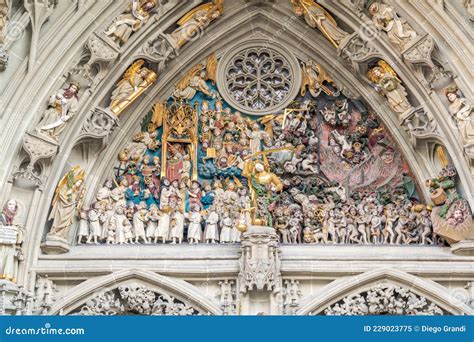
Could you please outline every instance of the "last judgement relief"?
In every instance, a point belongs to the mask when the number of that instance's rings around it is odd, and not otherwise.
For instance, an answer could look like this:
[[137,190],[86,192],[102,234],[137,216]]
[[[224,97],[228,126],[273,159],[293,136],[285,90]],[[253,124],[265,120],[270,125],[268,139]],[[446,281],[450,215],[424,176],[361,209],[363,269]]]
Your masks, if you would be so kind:
[[[387,0],[343,0],[336,2],[314,0],[230,1],[125,0],[120,2],[74,1],[78,17],[92,9],[105,13],[79,44],[64,56],[51,52],[51,62],[44,58],[42,29],[52,31],[63,1],[0,1],[0,80],[25,72],[24,79],[1,87],[0,91],[12,97],[4,101],[12,119],[6,119],[5,166],[1,169],[3,210],[0,219],[0,279],[12,285],[10,305],[2,314],[139,315],[273,314],[304,315],[439,315],[472,313],[474,286],[462,273],[473,254],[474,113],[470,89],[460,62],[443,44],[414,17],[428,11],[425,4],[402,4]],[[22,13],[31,20],[30,51],[23,65],[13,60],[15,48],[10,29]],[[448,307],[449,295],[438,295],[458,266],[454,287],[469,293],[463,303]],[[197,289],[204,263],[215,278],[206,283],[206,296]],[[344,279],[355,284],[325,300],[318,300],[333,283],[343,289]],[[472,24],[472,6],[446,7]],[[253,293],[271,293],[268,306],[252,303]],[[422,276],[411,265],[433,262]],[[73,302],[74,286],[87,295]],[[320,283],[309,285],[307,275],[313,272]],[[451,271],[445,257],[457,264]],[[126,266],[108,265],[120,259]],[[437,7],[439,18],[449,14]]]

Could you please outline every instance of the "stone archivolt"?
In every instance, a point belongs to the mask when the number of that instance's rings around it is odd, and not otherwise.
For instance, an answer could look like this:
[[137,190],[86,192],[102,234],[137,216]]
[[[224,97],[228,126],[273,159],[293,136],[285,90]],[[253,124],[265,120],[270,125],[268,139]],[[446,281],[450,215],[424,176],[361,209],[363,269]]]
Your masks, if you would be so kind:
[[[206,40],[206,30],[225,26],[223,1],[209,1],[192,8],[187,4],[172,12],[173,1],[162,2],[130,0],[118,16],[111,16],[109,22],[88,37],[83,50],[64,74],[64,90],[57,83],[54,95],[45,100],[47,121],[25,135],[22,152],[4,196],[20,197],[32,189],[23,182],[33,183],[32,200],[34,211],[47,193],[43,187],[65,177],[56,190],[64,189],[63,203],[70,205],[55,221],[62,221],[60,247],[53,229],[42,248],[45,253],[68,252],[74,235],[79,243],[100,244],[135,244],[201,242],[230,244],[249,241],[242,233],[260,222],[275,227],[273,242],[354,245],[369,244],[442,245],[472,238],[470,180],[462,159],[454,159],[460,176],[441,159],[439,164],[430,154],[435,143],[444,142],[451,157],[461,150],[472,168],[472,105],[457,88],[448,87],[445,94],[451,106],[445,110],[433,94],[423,96],[427,91],[438,92],[451,80],[432,36],[418,29],[387,0],[367,9],[360,5],[360,18],[371,19],[381,35],[369,40],[361,31],[349,32],[350,20],[342,24],[339,4],[327,4],[332,14],[313,0],[292,1],[283,6],[288,13],[292,7],[300,21],[296,26],[307,23],[316,37],[319,33],[357,73],[356,77],[373,86],[380,94],[380,114],[361,101],[343,95],[351,92],[326,78],[320,60],[310,61],[294,51],[306,72],[308,92],[272,115],[256,118],[240,112],[221,99],[213,63],[196,65],[169,99],[161,101],[148,113],[142,112],[142,127],[120,153],[115,168],[106,173],[110,178],[98,192],[94,188],[95,179],[87,195],[68,181],[69,170],[63,165],[78,159],[87,164],[95,141],[99,139],[101,151],[120,123],[128,125],[126,112],[155,92],[171,61]],[[168,295],[157,293],[143,285],[131,283],[92,299],[76,313],[97,314],[198,314],[197,309]],[[383,284],[329,307],[326,314],[384,313],[441,314],[440,308],[423,297],[395,286]],[[235,285],[241,293],[267,288],[277,299],[281,290],[285,299],[284,312],[295,313],[299,304],[299,282],[293,279],[282,289],[279,254],[279,246],[270,246],[273,252],[271,259],[243,251],[241,272]],[[35,265],[30,249],[42,232],[32,232],[32,226],[45,228],[43,215],[30,212],[26,231],[32,239],[14,249],[13,264],[19,265],[20,283],[26,285],[27,279],[35,279],[34,272],[23,268],[25,264]],[[47,1],[26,6],[27,12],[34,20],[28,71],[34,74],[42,25],[57,8]],[[123,77],[137,61],[142,61],[150,82],[130,82],[123,90],[125,105],[119,108],[108,99],[110,85]],[[396,143],[405,137],[406,132],[415,151],[409,157],[419,156],[425,165],[412,164],[417,175],[431,178],[429,188],[435,209],[424,199],[409,167]],[[222,292],[234,294],[221,299],[225,313],[238,313],[241,300],[229,283],[221,282]],[[181,115],[164,147],[161,140],[172,105]],[[34,312],[45,313],[51,305],[50,290],[38,303]],[[28,292],[16,290],[20,313],[26,311]],[[440,115],[449,112],[458,130],[450,133]],[[191,124],[197,131],[186,135],[187,110],[200,120]],[[6,59],[0,42],[0,67],[6,66]],[[381,62],[388,66],[377,76],[373,71]],[[2,11],[0,31],[10,22]],[[383,113],[392,113],[394,120],[379,120]],[[264,99],[271,87],[258,89]],[[70,157],[54,159],[59,152],[65,152]],[[388,53],[385,38],[395,50]],[[360,89],[365,98],[372,94],[366,89]],[[88,5],[81,2],[77,8],[82,11]],[[223,52],[216,50],[216,64]],[[71,87],[81,91],[70,96]],[[392,22],[381,20],[383,12]],[[381,107],[385,98],[390,108]],[[0,1],[0,10],[8,2]],[[171,26],[164,27],[163,17]],[[81,166],[90,171],[91,164]],[[29,262],[21,263],[25,254]],[[229,4],[234,14],[236,5]],[[464,192],[456,192],[462,184]],[[263,4],[257,11],[266,11]]]

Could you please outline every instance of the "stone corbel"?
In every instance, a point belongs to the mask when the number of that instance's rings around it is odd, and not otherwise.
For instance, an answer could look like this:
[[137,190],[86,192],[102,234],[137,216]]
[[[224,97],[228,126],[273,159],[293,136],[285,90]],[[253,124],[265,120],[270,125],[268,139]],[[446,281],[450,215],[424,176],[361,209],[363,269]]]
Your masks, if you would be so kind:
[[375,58],[380,57],[379,51],[368,41],[364,40],[356,31],[348,37],[344,41],[338,49],[338,55],[347,61],[356,72],[360,73],[364,73],[366,71],[361,69],[361,64],[371,59]]
[[427,139],[436,139],[440,140],[441,136],[436,121],[421,105],[404,114],[400,118],[400,124],[406,131],[410,137],[410,141],[415,148],[416,148],[418,140]]
[[84,140],[89,138],[103,140],[107,138],[111,134],[115,128],[119,126],[118,120],[117,116],[113,114],[110,110],[97,107],[89,112],[86,117],[81,128],[81,132],[76,140],[79,141]]
[[36,62],[36,58],[41,27],[45,23],[52,13],[57,3],[57,0],[24,0],[24,6],[28,14],[29,14],[32,27],[32,32],[28,65],[28,69],[30,73],[32,71]]
[[15,180],[20,178],[28,180],[34,183],[35,186],[40,186],[43,182],[41,175],[35,172],[35,165],[40,160],[53,158],[58,153],[59,147],[58,143],[37,133],[27,132],[23,139],[23,148],[29,156],[29,164],[24,168],[20,167],[18,171],[13,174],[13,179]]
[[432,37],[428,34],[424,34],[418,38],[413,42],[402,52],[402,56],[405,63],[413,65],[416,64],[421,64],[431,68],[435,68],[436,67],[433,63],[431,56],[435,45]]
[[[79,83],[86,83],[88,87],[94,88],[103,78],[105,76],[107,67],[110,63],[118,58],[120,54],[118,47],[107,37],[93,33],[88,39],[85,45],[85,54],[89,55],[86,63],[77,66],[71,70],[69,77],[74,80],[78,79]],[[93,66],[97,66],[97,68],[93,68]]]
[[179,55],[179,48],[175,47],[173,43],[167,34],[160,32],[156,38],[148,40],[143,46],[141,50],[137,53],[136,58],[144,58],[152,62],[157,63],[158,67],[157,69],[158,73],[164,70],[166,66],[166,63],[175,58]]

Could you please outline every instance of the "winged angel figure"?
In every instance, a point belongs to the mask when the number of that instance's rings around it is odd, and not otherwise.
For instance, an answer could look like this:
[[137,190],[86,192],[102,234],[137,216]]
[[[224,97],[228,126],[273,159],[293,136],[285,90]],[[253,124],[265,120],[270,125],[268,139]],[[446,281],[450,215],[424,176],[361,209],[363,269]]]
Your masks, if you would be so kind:
[[179,48],[194,37],[200,35],[200,32],[208,26],[211,22],[220,17],[224,10],[223,6],[224,0],[215,0],[201,5],[193,9],[180,19],[177,23],[179,27],[169,35],[175,46]]
[[338,27],[337,23],[333,17],[321,6],[313,0],[291,0],[294,13],[298,16],[302,16],[310,27],[318,29],[331,43],[334,47],[338,48],[349,35],[347,32]]
[[85,190],[83,186],[85,174],[85,171],[78,166],[75,166],[64,176],[58,184],[52,202],[52,210],[48,219],[53,221],[52,227],[48,235],[57,237],[61,239],[66,239],[68,235],[69,229],[72,224],[75,213],[82,205]]
[[125,12],[117,17],[105,33],[116,41],[120,45],[125,44],[133,33],[138,31],[142,26],[146,24],[150,17],[150,14],[157,5],[157,0],[133,0]]
[[400,115],[413,108],[412,107],[408,100],[406,91],[396,73],[390,65],[384,60],[379,60],[377,64],[367,72],[367,77],[373,84],[377,92],[385,96],[390,106],[396,113]]
[[[330,96],[339,96],[340,92],[337,87],[336,83],[334,81],[326,72],[321,66],[314,62],[309,59],[306,63],[302,61],[302,80],[301,84],[300,95],[304,97],[307,91],[308,90],[313,97],[317,97],[322,91]],[[332,89],[326,85],[331,85]]]
[[112,112],[118,116],[118,115],[152,84],[156,81],[157,74],[151,70],[143,66],[145,61],[141,59],[133,63],[124,74],[122,79],[117,84],[116,89],[112,92],[110,108]]
[[179,82],[175,87],[175,90],[173,94],[174,97],[183,99],[190,100],[194,97],[197,91],[201,91],[206,95],[212,98],[218,97],[218,94],[210,88],[206,81],[209,80],[214,84],[216,81],[216,75],[217,59],[214,53],[207,57],[206,66],[205,68],[203,64],[198,64],[191,69]]

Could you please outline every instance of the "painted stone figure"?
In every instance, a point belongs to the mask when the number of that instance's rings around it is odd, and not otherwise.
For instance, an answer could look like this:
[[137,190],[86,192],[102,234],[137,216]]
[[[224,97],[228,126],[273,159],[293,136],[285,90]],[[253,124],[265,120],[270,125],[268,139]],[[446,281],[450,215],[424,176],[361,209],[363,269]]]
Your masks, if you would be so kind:
[[206,3],[199,6],[190,11],[177,22],[178,28],[170,34],[170,37],[174,43],[175,46],[179,48],[192,38],[197,32],[199,32],[208,26],[212,21],[216,19],[222,14],[224,10],[223,6],[224,0],[213,0],[212,2]]
[[158,227],[155,231],[155,237],[154,242],[156,243],[161,241],[162,243],[166,243],[169,239],[170,232],[171,216],[171,207],[167,206],[165,207],[164,207],[160,210]]
[[456,85],[445,88],[445,93],[447,98],[450,103],[448,109],[453,118],[456,122],[464,145],[470,145],[474,144],[474,106],[469,101],[469,100],[461,96],[458,89]]
[[191,210],[192,210],[190,214],[189,215],[189,219],[190,223],[188,229],[187,239],[190,244],[202,242],[202,228],[201,224],[202,220],[202,215],[200,211],[199,205],[195,205]]
[[119,116],[122,111],[126,108],[151,85],[156,81],[157,75],[156,73],[144,66],[145,61],[140,59],[136,61],[127,69],[122,78],[117,84],[117,86],[113,91],[111,97],[110,109],[115,115]]
[[24,256],[22,250],[22,245],[25,232],[23,226],[14,223],[14,219],[18,211],[18,202],[14,199],[10,199],[4,205],[0,219],[0,227],[1,231],[0,240],[0,278],[15,283],[17,282],[19,262],[23,260]]
[[150,13],[156,6],[156,0],[133,0],[127,9],[126,12],[118,16],[105,32],[109,36],[113,38],[117,43],[120,46],[127,42],[132,34],[136,32],[149,21]]
[[50,138],[57,142],[60,135],[65,128],[67,123],[74,117],[78,110],[78,93],[80,88],[78,83],[73,83],[72,81],[66,89],[62,89],[49,98],[48,109],[44,112],[41,120],[36,127],[37,132]]
[[219,216],[217,212],[216,208],[211,207],[210,209],[209,207],[209,212],[206,218],[206,226],[204,232],[204,236],[203,238],[206,243],[214,243],[219,242],[219,235],[218,228]]
[[374,85],[377,91],[387,98],[387,100],[391,108],[399,115],[400,115],[412,109],[412,105],[408,102],[406,91],[394,70],[384,61],[380,60],[377,65],[370,69],[367,74],[369,79]]
[[48,219],[53,221],[52,226],[48,236],[65,240],[68,236],[69,230],[73,222],[73,219],[77,211],[82,205],[82,201],[85,190],[83,187],[85,172],[78,165],[70,170],[62,179],[58,184],[52,202],[52,209]]
[[306,22],[310,27],[318,29],[331,43],[335,48],[339,47],[344,40],[349,34],[340,28],[338,26],[334,18],[321,6],[313,0],[290,0],[293,6],[293,10],[297,16],[303,16]]

